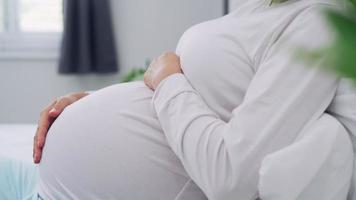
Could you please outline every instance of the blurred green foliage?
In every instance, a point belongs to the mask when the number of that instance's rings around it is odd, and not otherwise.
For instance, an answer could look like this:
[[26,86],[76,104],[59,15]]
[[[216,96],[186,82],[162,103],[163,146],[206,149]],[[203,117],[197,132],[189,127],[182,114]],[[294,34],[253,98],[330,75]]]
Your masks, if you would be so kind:
[[[326,17],[328,21],[331,26],[335,31],[336,35],[335,39],[331,45],[322,50],[309,52],[307,51],[301,52],[303,51],[298,52],[302,58],[309,60],[318,60],[322,57],[326,66],[330,67],[338,73],[343,77],[351,78],[356,81],[356,0],[346,0],[350,2],[346,7],[348,8],[343,11],[326,10]],[[283,3],[289,0],[271,0],[271,4],[278,3]]]
[[121,82],[129,82],[143,80],[144,74],[151,63],[151,59],[149,58],[148,57],[145,61],[145,67],[137,67],[133,69],[131,69],[128,73],[123,76]]
[[122,77],[122,82],[130,82],[134,81],[143,80],[144,72],[145,74],[146,69],[140,68],[136,68],[134,69],[133,69],[127,73],[127,74]]
[[350,7],[347,11],[343,12],[332,10],[327,10],[326,16],[330,25],[334,28],[336,33],[336,37],[334,41],[330,47],[326,48],[323,55],[326,59],[328,65],[337,71],[341,76],[352,78],[356,81],[356,0],[350,0]]

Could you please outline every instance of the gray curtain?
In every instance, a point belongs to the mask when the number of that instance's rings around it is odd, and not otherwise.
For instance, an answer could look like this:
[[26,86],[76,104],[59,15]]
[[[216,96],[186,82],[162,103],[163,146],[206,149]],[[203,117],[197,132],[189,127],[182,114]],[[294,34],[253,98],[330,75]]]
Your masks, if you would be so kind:
[[109,0],[67,0],[64,4],[64,11],[65,15],[64,20],[64,30],[61,49],[61,53],[59,63],[59,72],[66,74],[106,73],[114,73],[118,71],[114,37],[110,9]]
[[229,12],[229,0],[223,0],[223,11],[224,15],[228,14]]

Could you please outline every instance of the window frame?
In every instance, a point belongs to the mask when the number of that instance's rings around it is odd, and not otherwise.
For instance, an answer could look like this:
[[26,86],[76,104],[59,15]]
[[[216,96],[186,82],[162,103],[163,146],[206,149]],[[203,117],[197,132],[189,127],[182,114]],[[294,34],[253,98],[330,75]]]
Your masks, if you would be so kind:
[[4,30],[0,34],[0,59],[57,59],[59,56],[60,43],[62,35],[62,33],[54,32],[22,32],[19,27],[19,16],[20,16],[18,12],[19,8],[19,0],[4,0]]

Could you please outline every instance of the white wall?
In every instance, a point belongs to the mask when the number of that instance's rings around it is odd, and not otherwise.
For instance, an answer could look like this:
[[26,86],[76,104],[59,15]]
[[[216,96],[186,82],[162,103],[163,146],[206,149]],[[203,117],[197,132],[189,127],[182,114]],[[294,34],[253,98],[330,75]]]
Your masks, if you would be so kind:
[[[119,61],[122,73],[127,72],[130,68],[144,65],[145,59],[155,57],[165,50],[174,50],[177,41],[184,30],[194,24],[210,19],[218,17],[222,14],[222,0],[152,0],[148,1],[136,0],[112,0],[112,6],[114,21],[119,57]],[[75,76],[61,75],[57,74],[57,65],[55,60],[2,59],[0,62],[0,123],[36,123],[40,109],[46,105],[49,101],[58,96],[74,91],[81,91],[98,89],[119,82],[120,74],[112,75],[95,75]]]
[[195,24],[209,19],[221,16],[223,8],[222,5],[223,0],[152,0],[148,1],[136,0],[112,0],[113,6],[113,15],[115,19],[116,34],[119,35],[117,43],[118,43],[120,57],[119,57],[121,66],[125,68],[135,66],[139,66],[144,64],[146,58],[151,58],[156,56],[166,49],[170,50],[174,50],[177,42],[181,35],[186,29]]

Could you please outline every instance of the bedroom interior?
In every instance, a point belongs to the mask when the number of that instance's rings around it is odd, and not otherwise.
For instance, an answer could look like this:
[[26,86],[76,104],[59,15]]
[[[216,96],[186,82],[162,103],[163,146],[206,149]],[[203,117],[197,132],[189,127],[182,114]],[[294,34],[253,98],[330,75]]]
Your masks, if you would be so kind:
[[[243,0],[186,0],[172,1],[162,0],[144,1],[134,0],[72,1],[68,3],[64,0],[0,0],[0,88],[2,92],[0,96],[0,155],[27,163],[33,163],[33,137],[36,132],[39,115],[44,106],[56,98],[72,92],[85,91],[90,92],[115,84],[137,80],[143,80],[143,76],[153,58],[165,51],[174,51],[177,45],[177,41],[188,28],[199,23],[226,15],[244,2]],[[333,42],[321,48],[309,50],[299,49],[295,57],[304,63],[313,63],[322,59],[325,66],[325,71],[331,70],[333,74],[338,74],[348,78],[345,82],[350,87],[353,80],[356,84],[356,36],[356,0],[344,0],[350,1],[347,12],[326,10],[325,15],[331,29],[335,30],[335,36]],[[356,119],[355,105],[336,108]],[[346,129],[355,129],[356,125],[352,120],[346,119]],[[283,3],[289,0],[271,0],[269,5]],[[342,96],[335,101],[346,102],[346,97]],[[354,94],[347,93],[349,99],[356,98]],[[356,184],[356,174],[353,178]],[[354,200],[350,197],[346,200]],[[348,87],[347,91],[353,90]]]
[[[33,47],[16,47],[20,44],[9,44],[8,50],[4,49],[4,44],[8,43],[5,38],[0,38],[0,89],[4,92],[0,100],[1,109],[0,118],[0,123],[36,123],[39,114],[39,110],[55,97],[74,91],[89,91],[120,82],[120,78],[129,72],[131,68],[136,68],[145,66],[146,61],[165,50],[174,50],[178,39],[188,27],[203,21],[223,16],[223,4],[222,0],[174,1],[170,2],[162,0],[156,0],[151,2],[112,0],[111,5],[114,31],[117,50],[118,65],[120,69],[120,73],[101,75],[90,74],[86,75],[58,75],[59,39],[55,38],[46,45],[41,45],[45,40],[37,39],[40,41]],[[36,0],[15,0],[35,5],[46,1]],[[60,5],[61,0],[48,1]],[[0,2],[16,2],[12,0],[0,0]],[[26,101],[22,100],[24,96],[32,97]],[[44,8],[33,8],[34,12]],[[0,12],[6,8],[1,6]],[[44,46],[36,50],[37,46]],[[46,2],[42,7],[46,8]],[[30,9],[28,15],[32,14]]]
[[[215,0],[202,0],[192,1],[188,0],[174,1],[156,0],[152,2],[140,1],[111,0],[110,5],[119,72],[103,74],[92,73],[84,74],[64,74],[58,73],[58,60],[60,56],[60,38],[63,30],[62,13],[63,5],[61,0],[0,0],[0,90],[3,91],[0,98],[0,154],[31,162],[32,156],[32,138],[36,130],[36,123],[41,110],[47,103],[56,97],[75,91],[91,91],[132,79],[128,75],[133,70],[145,67],[148,60],[165,50],[174,50],[179,38],[187,28],[195,24],[222,16],[227,8],[227,1]],[[35,35],[36,44],[28,43],[24,40],[25,45],[21,46],[16,40],[22,40],[26,34],[30,36]],[[50,15],[47,21],[43,22],[39,21],[43,15]],[[12,34],[19,38],[11,38]],[[17,14],[21,17],[13,17]],[[15,21],[19,18],[23,21]]]

